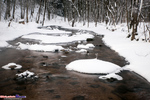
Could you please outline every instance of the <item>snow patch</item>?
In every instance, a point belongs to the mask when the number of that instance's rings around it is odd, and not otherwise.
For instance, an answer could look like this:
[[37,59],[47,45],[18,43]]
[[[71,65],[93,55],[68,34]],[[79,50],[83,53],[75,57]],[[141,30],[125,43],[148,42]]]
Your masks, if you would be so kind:
[[111,73],[121,68],[120,67],[120,66],[114,64],[109,62],[96,59],[85,59],[81,60],[77,60],[72,62],[66,66],[67,71],[68,70],[72,70],[83,73],[88,73],[93,74],[91,73],[97,74],[95,73],[102,74],[106,74]]
[[96,47],[92,44],[90,44],[82,45],[84,44],[80,44],[76,47],[79,48],[84,48],[85,49],[92,48]]
[[124,79],[120,76],[114,73],[109,73],[111,74],[108,74],[104,76],[100,76],[99,79],[108,79],[113,78],[118,80],[122,80]]
[[75,52],[79,53],[87,53],[87,50],[86,49],[82,49]]
[[29,34],[31,35],[26,35],[22,36],[22,38],[31,39],[40,40],[42,44],[43,43],[65,43],[77,41],[82,41],[87,39],[88,38],[93,38],[94,36],[90,34],[80,34],[69,36],[69,35],[55,36],[44,35],[34,34]]
[[27,70],[22,73],[18,74],[15,74],[19,77],[24,77],[25,78],[30,77],[34,75],[34,73]]
[[21,69],[22,67],[22,66],[15,63],[10,63],[1,67],[4,69],[12,69],[9,67],[14,66],[16,67],[13,69]]
[[56,50],[61,51],[59,50],[65,49],[61,46],[51,45],[46,45],[34,44],[32,45],[20,43],[19,44],[18,48],[21,49],[25,50],[26,49],[30,50],[43,51],[53,51],[54,52]]

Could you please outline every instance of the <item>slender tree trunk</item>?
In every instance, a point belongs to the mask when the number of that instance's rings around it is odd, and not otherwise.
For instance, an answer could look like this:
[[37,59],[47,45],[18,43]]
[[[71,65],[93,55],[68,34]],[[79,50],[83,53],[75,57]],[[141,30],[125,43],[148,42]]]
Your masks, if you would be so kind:
[[5,14],[5,18],[3,18],[7,20],[11,15],[10,12],[10,0],[6,0],[7,5]]
[[64,16],[64,21],[66,21],[67,14],[66,5],[66,0],[63,0],[64,10],[63,8]]
[[24,12],[22,0],[20,0],[21,13],[21,19],[24,19]]
[[89,0],[88,0],[87,4],[88,10],[88,28],[89,26],[90,16],[89,18],[90,14],[89,16],[90,8]]
[[46,7],[47,1],[48,0],[44,0],[45,5],[44,3],[45,6],[43,18],[42,27],[44,25],[45,17],[46,10],[47,6]]
[[0,0],[0,20],[1,22],[1,18],[2,8],[2,0]]
[[72,27],[74,27],[75,19],[75,15],[74,2],[76,0],[72,0],[72,5],[71,3],[72,7]]
[[12,17],[14,20],[15,10],[16,4],[16,0],[13,0],[14,5],[13,8],[13,12]]
[[129,18],[128,5],[128,1],[126,0],[126,15],[127,23],[128,33],[129,31]]
[[42,0],[40,0],[40,6],[38,11],[36,23],[39,23],[40,17],[41,12]]
[[27,6],[26,11],[26,21],[28,24],[28,12],[29,4],[29,0],[27,0],[27,3],[26,8]]
[[138,0],[134,0],[131,2],[132,6],[132,14],[131,19],[133,20],[131,20],[132,34],[131,40],[134,40],[135,38],[136,33],[137,35],[137,29],[139,22],[139,17],[141,12],[143,0],[141,0],[140,5],[139,7],[139,1]]

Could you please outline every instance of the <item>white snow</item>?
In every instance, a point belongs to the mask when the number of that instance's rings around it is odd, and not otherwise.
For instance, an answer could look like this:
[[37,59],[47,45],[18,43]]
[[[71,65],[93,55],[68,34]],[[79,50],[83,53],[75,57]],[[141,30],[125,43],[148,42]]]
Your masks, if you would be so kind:
[[9,67],[13,66],[17,66],[13,69],[21,69],[23,67],[21,65],[14,63],[10,63],[1,67],[4,69],[12,69]]
[[[126,24],[120,24],[114,28],[116,29],[115,31],[111,31],[107,29],[106,30],[106,25],[102,23],[98,23],[97,27],[95,27],[95,23],[90,23],[90,25],[88,28],[86,24],[84,27],[82,23],[80,23],[76,22],[75,25],[77,27],[72,28],[71,25],[69,27],[68,22],[63,22],[61,18],[56,18],[55,20],[47,21],[46,20],[45,25],[58,25],[62,26],[66,28],[75,29],[83,29],[93,31],[99,34],[105,35],[103,39],[106,44],[107,45],[112,49],[119,53],[121,56],[125,57],[127,61],[131,64],[124,66],[134,71],[144,77],[150,82],[150,44],[149,42],[141,41],[142,38],[149,37],[149,33],[147,31],[147,34],[143,33],[143,31],[144,29],[142,24],[140,23],[138,28],[139,36],[138,34],[139,41],[132,41],[128,38],[126,38],[128,34],[127,31]],[[33,22],[26,24],[25,25],[12,22],[10,27],[8,27],[8,22],[0,22],[0,47],[4,47],[9,45],[8,44],[7,41],[12,40],[20,36],[24,35],[24,36],[30,33],[34,33],[36,32],[48,34],[46,33],[58,33],[56,32],[64,33],[64,31],[57,30],[53,30],[37,29],[37,28],[39,25]]]
[[42,41],[40,42],[43,43],[64,43],[76,41],[85,40],[88,38],[93,38],[94,36],[90,34],[79,34],[71,36],[65,35],[59,36],[55,36],[41,35],[35,34],[37,35],[34,34],[30,34],[32,35],[26,35],[21,37],[23,38],[34,39]]
[[111,73],[121,68],[120,67],[120,66],[114,64],[109,62],[96,59],[83,59],[81,60],[77,60],[72,62],[66,66],[67,71],[68,70],[72,70],[83,73],[93,73],[97,74],[95,73],[106,74]]
[[78,50],[75,52],[80,53],[87,53],[87,50],[85,49],[80,49],[82,50]]
[[22,76],[26,77],[30,77],[34,75],[34,73],[27,70],[26,71],[22,72],[24,73],[16,74],[18,77],[22,77]]
[[61,51],[59,50],[65,49],[61,46],[51,45],[47,45],[33,44],[32,45],[20,43],[19,42],[18,49],[22,49],[25,50],[25,49],[39,51],[53,51],[58,50]]
[[122,80],[124,79],[120,76],[114,73],[112,73],[102,76],[100,76],[99,79],[107,79],[114,78],[118,80]]
[[85,45],[83,44],[78,44],[77,48],[88,49],[88,48],[92,48],[96,47],[92,44],[90,43]]

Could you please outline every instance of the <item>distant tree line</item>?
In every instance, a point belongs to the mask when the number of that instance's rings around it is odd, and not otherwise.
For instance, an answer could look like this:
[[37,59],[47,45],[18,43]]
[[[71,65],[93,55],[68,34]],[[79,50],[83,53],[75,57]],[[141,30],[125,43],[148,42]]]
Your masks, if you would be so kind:
[[[54,15],[58,15],[64,17],[64,21],[68,20],[71,24],[73,28],[76,22],[82,22],[84,26],[86,23],[89,27],[89,22],[95,22],[95,26],[97,26],[97,23],[105,22],[107,24],[111,25],[115,25],[119,23],[123,23],[126,22],[129,29],[132,29],[132,40],[136,37],[133,35],[135,35],[137,31],[137,27],[138,23],[142,21],[149,22],[150,20],[150,0],[0,0],[0,20],[4,19],[5,20],[12,20],[17,18],[24,19],[27,23],[32,20],[34,20],[38,23],[40,23],[41,22],[43,26],[44,24],[45,18],[48,20],[54,19]],[[36,14],[35,12],[36,9]]]

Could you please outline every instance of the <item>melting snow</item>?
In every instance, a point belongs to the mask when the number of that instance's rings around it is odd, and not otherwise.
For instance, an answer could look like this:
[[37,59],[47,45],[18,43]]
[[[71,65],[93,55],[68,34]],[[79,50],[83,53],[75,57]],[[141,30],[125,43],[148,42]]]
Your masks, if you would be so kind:
[[96,47],[92,44],[90,44],[82,45],[84,44],[80,44],[76,47],[79,48],[84,48],[85,49],[92,48]]
[[7,69],[12,69],[9,67],[13,66],[17,66],[13,69],[21,69],[22,67],[22,66],[15,63],[9,63],[9,64],[2,66],[2,68]]
[[18,48],[21,49],[35,50],[38,51],[52,51],[59,50],[59,51],[65,48],[61,47],[63,46],[49,45],[44,45],[34,44],[32,45],[20,43],[19,44]]
[[87,53],[87,50],[86,49],[82,49],[75,52],[79,53]]
[[34,34],[29,34],[31,35],[26,35],[22,36],[22,38],[33,39],[40,40],[42,44],[43,43],[65,43],[69,42],[78,41],[86,40],[88,38],[93,38],[94,36],[90,34],[80,34],[69,36],[69,35],[55,36],[44,35]]
[[27,70],[22,73],[18,74],[15,74],[19,77],[30,77],[34,75],[34,73]]
[[98,79],[107,79],[114,78],[118,80],[122,80],[124,79],[120,76],[114,73],[110,73],[110,74],[98,77],[100,78]]

